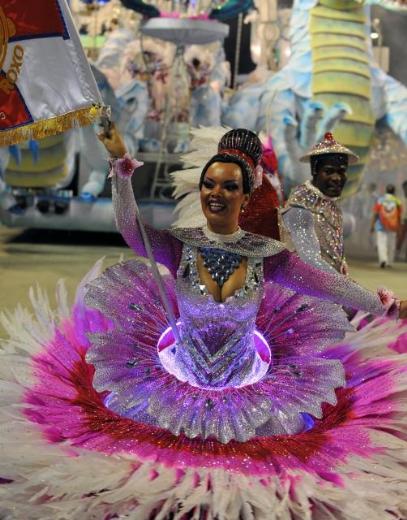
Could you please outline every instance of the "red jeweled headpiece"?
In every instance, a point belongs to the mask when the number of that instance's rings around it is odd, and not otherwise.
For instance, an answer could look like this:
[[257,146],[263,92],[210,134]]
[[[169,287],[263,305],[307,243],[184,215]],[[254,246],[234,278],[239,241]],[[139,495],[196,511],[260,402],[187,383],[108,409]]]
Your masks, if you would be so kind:
[[233,157],[239,158],[245,165],[249,176],[249,182],[252,192],[259,184],[258,174],[259,172],[259,164],[262,156],[263,150],[261,142],[257,135],[252,131],[245,129],[234,129],[226,133],[221,139],[218,146],[218,155],[222,155],[227,156],[233,159]]

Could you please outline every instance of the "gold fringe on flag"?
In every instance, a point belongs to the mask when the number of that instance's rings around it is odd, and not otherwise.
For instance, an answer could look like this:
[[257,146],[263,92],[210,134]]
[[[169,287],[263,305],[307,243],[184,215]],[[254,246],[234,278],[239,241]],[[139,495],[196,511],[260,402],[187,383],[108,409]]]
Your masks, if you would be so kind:
[[99,105],[94,105],[70,112],[51,118],[34,122],[20,127],[2,131],[0,129],[0,146],[7,146],[17,144],[32,139],[40,139],[62,133],[75,127],[80,127],[89,125],[93,123],[106,112],[106,107]]

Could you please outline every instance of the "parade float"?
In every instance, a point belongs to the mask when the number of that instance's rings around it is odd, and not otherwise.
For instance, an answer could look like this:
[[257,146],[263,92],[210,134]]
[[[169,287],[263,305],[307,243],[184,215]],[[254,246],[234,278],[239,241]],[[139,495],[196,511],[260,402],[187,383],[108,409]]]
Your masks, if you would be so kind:
[[[296,1],[291,8],[272,3],[242,1],[181,3],[162,0],[151,4],[138,0],[72,0],[70,4],[83,46],[92,64],[94,75],[105,104],[111,107],[112,117],[124,135],[129,150],[145,163],[133,186],[146,219],[158,227],[170,224],[174,205],[170,173],[182,167],[182,156],[189,148],[192,127],[246,127],[262,134],[264,142],[271,137],[278,161],[278,170],[287,195],[292,187],[304,180],[308,173],[298,159],[302,152],[328,130],[332,130],[339,139],[360,155],[361,161],[352,167],[345,197],[350,197],[345,206],[352,225],[355,221],[354,200],[369,199],[366,190],[370,183],[382,184],[385,176],[399,183],[401,165],[377,179],[380,170],[376,155],[389,160],[392,151],[382,152],[390,140],[402,149],[397,157],[403,158],[406,136],[407,89],[379,67],[378,60],[386,50],[379,38],[379,48],[372,37],[376,20],[371,21],[368,5]],[[105,157],[96,136],[98,129],[94,127],[75,129],[44,140],[32,140],[1,151],[0,221],[8,226],[115,231]],[[239,60],[242,53],[242,31],[246,24],[252,24],[251,54],[258,67],[250,76],[239,75]],[[232,57],[226,55],[224,42],[233,16],[237,24]],[[383,7],[406,16],[407,9],[400,2],[380,1]],[[324,45],[327,36],[331,44]]]
[[[134,190],[143,201],[141,205],[144,216],[159,227],[170,220],[173,206],[169,174],[172,169],[180,167],[179,154],[188,149],[190,125],[220,124],[222,104],[221,93],[226,83],[227,73],[221,43],[229,31],[227,26],[215,18],[226,16],[222,8],[191,6],[186,8],[174,5],[169,12],[141,2],[81,2],[70,3],[83,46],[92,64],[93,73],[104,104],[110,107],[111,116],[125,136],[127,146],[132,153],[136,153],[145,164]],[[43,139],[31,139],[3,149],[1,155],[1,186],[0,219],[7,226],[101,231],[115,231],[111,202],[110,188],[106,180],[108,172],[106,158],[97,138],[98,126],[94,124],[85,128],[74,128],[60,134]]]

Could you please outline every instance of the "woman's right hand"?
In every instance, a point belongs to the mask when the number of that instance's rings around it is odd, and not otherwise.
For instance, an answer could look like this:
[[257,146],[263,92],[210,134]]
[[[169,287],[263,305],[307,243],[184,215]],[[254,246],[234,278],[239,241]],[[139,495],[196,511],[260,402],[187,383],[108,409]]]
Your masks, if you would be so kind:
[[114,123],[111,123],[109,130],[106,132],[105,130],[98,134],[98,138],[103,144],[109,153],[113,158],[120,158],[124,156],[127,152],[126,146],[122,137],[120,133]]

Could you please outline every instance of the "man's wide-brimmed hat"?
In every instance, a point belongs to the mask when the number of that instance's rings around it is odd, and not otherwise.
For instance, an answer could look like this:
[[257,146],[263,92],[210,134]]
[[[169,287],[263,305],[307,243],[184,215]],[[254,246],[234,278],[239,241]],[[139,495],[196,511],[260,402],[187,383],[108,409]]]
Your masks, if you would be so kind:
[[328,154],[342,154],[348,156],[349,164],[354,164],[359,161],[359,157],[349,149],[336,141],[331,132],[326,132],[323,139],[318,143],[312,147],[312,149],[299,159],[302,162],[309,162],[312,156],[318,156]]

